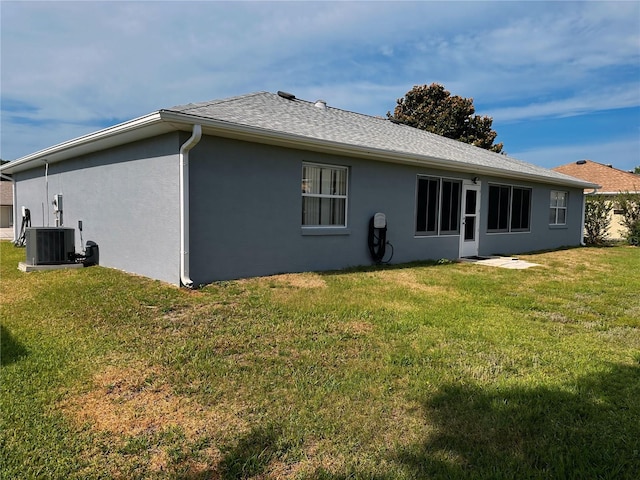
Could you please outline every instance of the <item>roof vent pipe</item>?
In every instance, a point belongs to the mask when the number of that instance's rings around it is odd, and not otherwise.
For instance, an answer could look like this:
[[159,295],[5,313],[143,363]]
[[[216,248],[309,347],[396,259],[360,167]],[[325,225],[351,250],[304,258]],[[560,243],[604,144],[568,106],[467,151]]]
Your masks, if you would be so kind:
[[327,106],[327,105],[326,101],[322,100],[317,100],[314,105],[319,108],[325,110],[326,110]]
[[583,165],[587,163],[587,161],[585,160],[580,160],[576,161],[576,164],[579,165]]
[[201,125],[194,124],[191,137],[180,147],[179,155],[180,159],[180,226],[181,230],[180,241],[180,281],[182,285],[188,288],[192,288],[193,282],[190,277],[189,247],[190,243],[189,190],[189,151],[200,141],[202,133]]
[[295,95],[287,92],[282,91],[278,91],[277,94],[279,96],[286,99],[290,100],[294,100],[296,99]]

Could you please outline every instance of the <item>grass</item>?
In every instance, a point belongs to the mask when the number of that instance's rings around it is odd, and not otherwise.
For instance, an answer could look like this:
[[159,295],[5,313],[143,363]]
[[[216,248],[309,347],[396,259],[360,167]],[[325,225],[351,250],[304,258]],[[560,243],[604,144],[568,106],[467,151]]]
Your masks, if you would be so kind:
[[2,339],[0,446],[3,478],[309,479],[572,478],[638,478],[640,457],[640,249],[629,247],[573,249],[520,257],[543,266],[521,271],[462,264],[426,263],[315,274],[284,275],[214,284],[197,291],[184,291],[158,282],[99,267],[25,274],[15,268],[25,252],[2,241],[0,264]]

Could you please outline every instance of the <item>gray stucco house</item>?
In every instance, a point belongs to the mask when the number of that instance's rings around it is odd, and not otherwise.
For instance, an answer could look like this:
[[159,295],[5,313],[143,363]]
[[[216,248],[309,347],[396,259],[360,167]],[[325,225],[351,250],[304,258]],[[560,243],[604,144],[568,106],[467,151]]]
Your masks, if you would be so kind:
[[[324,102],[307,102],[289,94],[260,92],[226,99],[172,107],[27,155],[0,168],[15,181],[16,210],[29,207],[33,226],[53,226],[52,196],[64,196],[64,226],[75,227],[82,220],[84,240],[94,240],[100,247],[100,264],[176,284],[195,285],[221,280],[278,273],[337,269],[374,262],[368,245],[370,221],[376,212],[386,215],[371,227],[387,226],[386,239],[393,247],[393,262],[524,252],[581,244],[584,189],[596,187],[591,183],[384,119],[332,108]],[[387,261],[392,253],[389,246],[381,261]],[[383,230],[374,230],[376,240]],[[16,234],[20,223],[16,214]]]

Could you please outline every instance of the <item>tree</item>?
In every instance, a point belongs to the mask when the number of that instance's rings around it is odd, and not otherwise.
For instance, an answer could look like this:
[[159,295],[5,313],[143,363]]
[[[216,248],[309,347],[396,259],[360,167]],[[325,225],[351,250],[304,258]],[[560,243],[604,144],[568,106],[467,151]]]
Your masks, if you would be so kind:
[[429,86],[414,86],[402,99],[398,99],[393,115],[387,111],[387,117],[391,119],[420,129],[477,146],[498,153],[502,151],[503,143],[493,144],[497,134],[492,128],[492,117],[475,115],[475,111],[472,98],[465,98],[458,96],[453,96],[440,84],[433,83]]
[[640,166],[636,166],[633,172],[635,174],[636,174],[640,175]]

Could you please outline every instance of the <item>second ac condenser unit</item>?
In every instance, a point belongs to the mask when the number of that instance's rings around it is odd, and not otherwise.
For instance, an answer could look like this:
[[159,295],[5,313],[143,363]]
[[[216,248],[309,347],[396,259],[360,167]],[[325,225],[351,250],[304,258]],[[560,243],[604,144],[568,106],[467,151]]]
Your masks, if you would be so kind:
[[26,263],[29,265],[46,265],[70,263],[74,263],[75,245],[75,230],[72,228],[48,227],[32,227],[26,229],[25,233],[26,247]]

